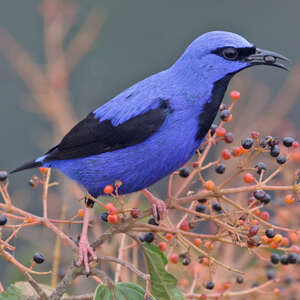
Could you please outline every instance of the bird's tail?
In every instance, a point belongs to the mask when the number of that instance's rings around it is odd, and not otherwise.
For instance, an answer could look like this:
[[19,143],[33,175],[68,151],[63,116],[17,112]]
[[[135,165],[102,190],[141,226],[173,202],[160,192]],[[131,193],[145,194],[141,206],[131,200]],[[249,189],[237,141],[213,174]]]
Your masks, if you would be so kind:
[[18,172],[24,170],[34,168],[40,167],[42,166],[42,162],[34,160],[35,161],[33,161],[26,163],[19,167],[11,171],[10,174]]

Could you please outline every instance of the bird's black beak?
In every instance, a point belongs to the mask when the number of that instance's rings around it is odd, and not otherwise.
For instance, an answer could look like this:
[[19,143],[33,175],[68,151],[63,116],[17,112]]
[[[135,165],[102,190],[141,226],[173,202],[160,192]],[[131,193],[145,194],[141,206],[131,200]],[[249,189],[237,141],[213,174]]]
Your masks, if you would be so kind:
[[280,68],[288,71],[289,69],[283,64],[279,61],[290,61],[289,59],[275,52],[270,51],[257,48],[256,47],[256,52],[253,54],[247,57],[246,61],[250,63],[251,67],[253,65],[268,65]]

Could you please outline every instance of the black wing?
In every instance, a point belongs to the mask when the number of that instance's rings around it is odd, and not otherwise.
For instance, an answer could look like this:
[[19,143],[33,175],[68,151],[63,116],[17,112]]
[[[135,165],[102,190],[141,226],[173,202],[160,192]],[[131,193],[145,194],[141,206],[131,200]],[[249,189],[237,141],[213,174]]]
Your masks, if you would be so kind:
[[168,114],[172,112],[168,100],[162,100],[159,107],[148,111],[132,118],[117,126],[113,125],[110,120],[98,121],[95,117],[93,112],[75,126],[62,140],[57,146],[48,151],[45,161],[59,160],[63,160],[86,157],[120,149],[135,145],[144,141],[156,132],[161,126],[165,120]]

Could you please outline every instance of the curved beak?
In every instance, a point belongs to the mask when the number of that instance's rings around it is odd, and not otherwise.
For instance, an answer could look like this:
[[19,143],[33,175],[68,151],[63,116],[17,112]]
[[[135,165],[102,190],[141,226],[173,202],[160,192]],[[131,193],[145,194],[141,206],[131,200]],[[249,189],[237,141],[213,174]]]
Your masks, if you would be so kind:
[[256,47],[256,52],[253,54],[247,57],[246,61],[250,63],[251,67],[253,65],[268,65],[280,68],[288,71],[290,69],[280,62],[283,61],[290,62],[290,60],[282,55],[275,52],[270,51],[257,48]]

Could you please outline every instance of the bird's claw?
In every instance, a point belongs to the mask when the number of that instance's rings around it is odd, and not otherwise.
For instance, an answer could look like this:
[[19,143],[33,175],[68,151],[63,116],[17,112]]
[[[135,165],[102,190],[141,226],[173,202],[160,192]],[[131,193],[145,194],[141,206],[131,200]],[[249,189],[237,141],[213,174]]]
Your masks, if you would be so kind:
[[157,222],[163,219],[167,216],[167,206],[164,201],[161,200],[155,197],[153,197],[151,202],[152,212],[154,218]]
[[93,249],[90,246],[88,240],[82,239],[84,240],[80,240],[79,245],[79,258],[76,264],[78,266],[80,266],[83,262],[87,275],[90,271],[89,264],[89,253],[93,259],[93,260],[97,260],[97,256]]

